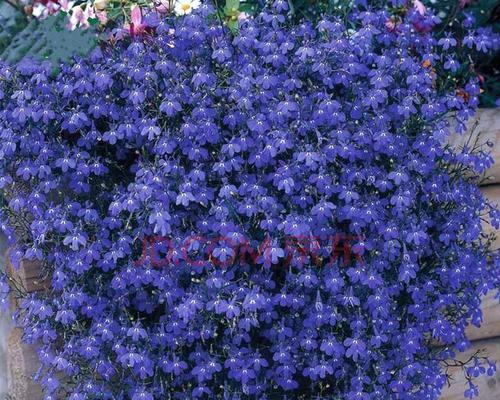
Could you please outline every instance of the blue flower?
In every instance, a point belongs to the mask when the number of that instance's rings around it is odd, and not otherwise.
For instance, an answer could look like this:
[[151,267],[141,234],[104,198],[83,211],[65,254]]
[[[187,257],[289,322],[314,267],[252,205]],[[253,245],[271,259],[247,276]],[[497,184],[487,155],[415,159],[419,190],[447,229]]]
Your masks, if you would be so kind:
[[[468,322],[480,324],[480,294],[500,286],[500,261],[481,234],[483,216],[488,213],[494,226],[499,224],[498,212],[479,192],[476,181],[492,164],[491,156],[467,146],[457,150],[443,144],[454,126],[463,131],[479,102],[480,84],[470,61],[473,54],[498,48],[498,38],[487,31],[464,27],[460,34],[437,35],[432,29],[437,20],[429,11],[423,15],[401,6],[396,19],[383,7],[358,1],[345,16],[326,14],[317,25],[289,17],[287,0],[275,0],[255,16],[240,22],[237,35],[220,26],[213,6],[206,3],[184,18],[158,18],[146,37],[120,40],[112,49],[106,45],[54,73],[48,65],[28,61],[12,66],[0,63],[0,185],[5,199],[0,209],[0,227],[17,246],[11,253],[12,265],[43,260],[41,275],[51,283],[51,290],[24,296],[18,318],[26,340],[38,346],[46,397],[122,399],[205,398],[237,399],[316,398],[383,399],[394,396],[435,400],[446,381],[441,362],[469,345],[464,332]],[[478,356],[466,366],[469,379],[495,369]],[[6,307],[11,280],[0,276],[0,306]],[[430,349],[430,337],[447,345],[442,349]],[[57,384],[61,372],[73,379]]]

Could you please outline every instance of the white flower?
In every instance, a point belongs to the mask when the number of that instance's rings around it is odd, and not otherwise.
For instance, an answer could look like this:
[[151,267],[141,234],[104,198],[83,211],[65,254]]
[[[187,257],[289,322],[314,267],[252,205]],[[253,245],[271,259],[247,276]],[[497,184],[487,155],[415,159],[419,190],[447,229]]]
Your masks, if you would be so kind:
[[175,14],[178,16],[182,16],[190,13],[195,9],[199,8],[201,4],[200,0],[176,0],[174,8]]
[[46,17],[48,15],[48,11],[47,7],[40,3],[37,3],[33,8],[32,15],[36,18],[42,19]]

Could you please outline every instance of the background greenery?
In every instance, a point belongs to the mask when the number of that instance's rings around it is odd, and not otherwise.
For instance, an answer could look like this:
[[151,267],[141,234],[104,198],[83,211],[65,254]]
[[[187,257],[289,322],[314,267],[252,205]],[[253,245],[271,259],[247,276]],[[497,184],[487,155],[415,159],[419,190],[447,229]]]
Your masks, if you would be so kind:
[[0,0],[0,59],[12,63],[18,62],[25,57],[30,57],[42,60],[50,60],[56,65],[61,61],[69,60],[73,54],[86,55],[97,45],[96,29],[68,31],[65,27],[67,21],[66,16],[62,14],[51,16],[43,20],[30,19],[19,9],[13,7],[4,1]]

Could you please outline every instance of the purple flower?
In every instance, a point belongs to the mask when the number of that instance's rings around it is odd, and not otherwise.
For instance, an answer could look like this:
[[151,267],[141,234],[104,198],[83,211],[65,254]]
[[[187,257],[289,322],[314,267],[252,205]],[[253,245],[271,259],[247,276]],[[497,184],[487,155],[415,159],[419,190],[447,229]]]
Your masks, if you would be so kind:
[[[493,163],[485,148],[478,152],[469,145],[457,150],[443,144],[453,129],[463,130],[479,102],[480,84],[471,65],[475,53],[494,50],[499,39],[486,30],[465,27],[458,36],[431,30],[437,22],[430,9],[422,14],[403,6],[394,21],[384,6],[358,1],[343,16],[326,12],[317,25],[288,15],[288,1],[277,0],[239,24],[237,35],[219,25],[213,5],[205,2],[191,14],[179,18],[144,16],[144,21],[155,21],[145,37],[123,38],[111,48],[105,44],[88,56],[60,66],[56,75],[47,64],[28,61],[15,65],[0,64],[0,187],[5,198],[0,208],[0,227],[16,247],[11,253],[13,267],[27,262],[52,288],[24,296],[17,318],[27,342],[37,346],[43,368],[38,372],[47,398],[155,399],[159,398],[282,399],[383,399],[392,397],[435,400],[445,382],[441,361],[468,347],[465,326],[481,322],[480,295],[500,286],[500,258],[490,252],[482,233],[482,218],[488,212],[493,226],[499,225],[498,210],[483,198],[475,182]],[[476,356],[466,367],[469,379],[495,370],[485,359]],[[12,280],[1,274],[0,306],[6,307]],[[431,351],[429,337],[447,345]],[[74,377],[59,385],[59,375]],[[475,386],[467,386],[468,395],[476,394]],[[39,272],[34,260],[42,261]]]
[[366,348],[366,346],[362,339],[356,338],[346,338],[343,343],[346,348],[347,348],[346,353],[345,353],[347,357],[351,357],[356,362],[359,356],[364,357]]

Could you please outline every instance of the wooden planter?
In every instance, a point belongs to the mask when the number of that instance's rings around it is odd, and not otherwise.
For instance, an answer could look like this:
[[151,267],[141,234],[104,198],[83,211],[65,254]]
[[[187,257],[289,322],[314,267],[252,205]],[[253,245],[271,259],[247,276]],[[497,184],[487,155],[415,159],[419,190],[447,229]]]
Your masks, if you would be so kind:
[[[16,327],[11,330],[7,340],[7,387],[9,400],[39,400],[43,399],[41,387],[33,378],[40,364],[34,347],[24,343],[22,336],[22,329]],[[21,261],[19,268],[15,270],[11,263],[7,252],[5,258],[5,262],[7,273],[21,285],[27,293],[32,293],[40,290],[44,290],[47,286],[41,279],[40,274],[41,268],[39,264],[29,261]],[[15,309],[18,305],[16,299],[11,296],[11,307]]]
[[475,142],[477,143],[477,148],[486,152],[490,152],[491,156],[495,160],[495,164],[487,171],[482,182],[483,185],[496,185],[500,184],[500,108],[495,109],[480,109],[475,117],[469,122],[469,132],[461,135],[457,134],[451,135],[449,142],[455,147],[459,148],[468,143],[469,147]]
[[[491,291],[483,298],[482,303],[483,321],[480,328],[470,325],[467,329],[467,336],[472,342],[472,347],[467,351],[458,355],[458,358],[463,361],[467,360],[475,351],[480,350],[490,359],[496,361],[500,366],[500,300],[495,298],[495,291]],[[500,399],[500,374],[498,373],[491,377],[484,375],[474,381],[479,387],[480,392],[478,400],[495,400]],[[451,372],[452,380],[451,385],[444,390],[442,400],[464,400],[464,392],[467,388],[467,384],[463,372],[458,368],[452,369],[448,372]],[[495,202],[500,208],[500,183],[482,187],[482,190],[488,199]],[[496,231],[496,239],[494,243],[494,249],[500,249],[500,235]],[[493,227],[489,226],[484,230],[492,232]]]
[[[490,152],[496,163],[486,173],[482,183],[481,190],[490,201],[500,207],[500,109],[481,109],[478,113],[476,118],[471,122],[470,127],[472,131],[472,140],[469,140],[470,132],[463,135],[453,134],[449,142],[454,146],[462,146],[466,143],[474,143],[476,138],[480,149]],[[481,349],[491,360],[495,360],[500,365],[500,301],[494,298],[495,293],[491,292],[482,300],[483,322],[480,328],[469,326],[467,330],[467,336],[472,342],[471,350],[459,355],[459,359],[466,360],[476,351]],[[500,399],[500,374],[496,373],[493,377],[483,376],[476,380],[480,391],[478,400],[495,400]],[[463,372],[457,368],[450,370],[452,377],[451,385],[444,390],[442,400],[464,400],[464,392],[467,388]],[[489,225],[485,224],[484,228],[486,233],[496,233],[496,239],[493,245],[493,249],[500,250],[500,236],[498,231],[494,232],[494,228]]]

